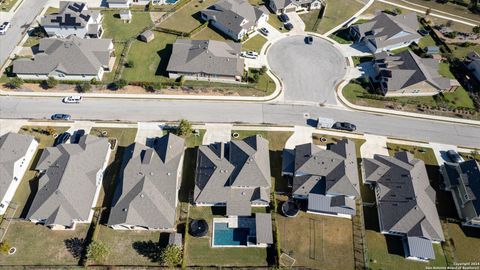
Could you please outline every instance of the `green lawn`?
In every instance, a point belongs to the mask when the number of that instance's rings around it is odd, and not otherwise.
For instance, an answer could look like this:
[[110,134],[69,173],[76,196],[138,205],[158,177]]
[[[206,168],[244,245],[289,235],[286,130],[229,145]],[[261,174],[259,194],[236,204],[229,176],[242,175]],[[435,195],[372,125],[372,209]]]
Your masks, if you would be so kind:
[[193,40],[208,40],[227,41],[231,41],[231,39],[230,38],[223,35],[217,30],[216,30],[210,26],[208,26],[196,33],[194,36],[190,37]]
[[[186,262],[187,266],[221,266],[244,267],[267,266],[269,265],[267,259],[267,248],[211,248],[210,242],[211,236],[211,232],[213,228],[212,221],[214,217],[224,217],[221,213],[225,213],[225,210],[216,208],[191,206],[189,210],[189,215],[190,219],[197,219],[201,218],[206,220],[209,225],[209,232],[206,237],[197,238],[189,235],[186,242],[185,250]],[[218,214],[213,214],[218,212]]]
[[275,28],[281,32],[289,32],[283,26],[283,22],[281,22],[276,14],[270,14],[268,19],[268,23]]
[[10,11],[11,8],[19,1],[24,1],[22,0],[3,0],[5,1],[0,1],[0,12],[6,12]]
[[343,23],[352,16],[359,10],[364,6],[358,2],[354,0],[327,0],[326,9],[324,15],[319,24],[317,29],[314,31],[322,34]]
[[480,235],[478,230],[473,229],[466,227],[462,228],[460,224],[454,223],[447,223],[448,233],[451,238],[453,243],[456,262],[478,262],[480,258],[478,251],[480,247]]
[[191,31],[202,24],[202,21],[200,20],[199,11],[200,11],[217,2],[217,0],[192,0],[178,11],[176,12],[167,19],[160,24],[161,27],[175,30],[187,33]]
[[[84,249],[83,242],[87,235],[87,232],[90,224],[77,224],[75,230],[55,231],[43,226],[26,221],[13,221],[10,225],[4,240],[17,249],[15,254],[9,256],[4,254],[0,254],[0,265],[21,265],[25,266],[42,265],[77,265],[80,259],[78,251]],[[72,251],[77,249],[77,253]]]
[[387,148],[389,152],[389,153],[392,157],[396,152],[405,151],[407,151],[413,154],[415,158],[416,158],[420,159],[424,161],[426,165],[437,166],[438,166],[438,162],[437,161],[434,153],[432,149],[430,148],[419,147],[410,145],[400,145],[389,143],[387,143]]
[[316,31],[315,23],[317,22],[319,16],[320,10],[316,9],[317,10],[311,10],[310,12],[304,13],[299,15],[305,24],[305,31],[313,32],[317,32]]
[[453,45],[449,45],[449,47],[452,51],[452,54],[456,57],[460,59],[462,59],[469,53],[474,51],[475,52],[479,54],[480,54],[480,45],[477,45],[464,47]]
[[265,4],[267,2],[264,0],[250,0],[248,1],[251,5],[256,6],[257,6]]
[[455,79],[455,78],[452,73],[451,73],[449,64],[445,62],[440,62],[439,65],[439,69],[438,71],[440,75],[451,79]]
[[[459,16],[461,18],[459,19],[464,18],[480,21],[480,15],[470,12],[467,7],[450,3],[443,4],[441,3],[437,3],[436,1],[414,0],[409,0],[409,3],[410,2],[442,11],[447,13],[448,14]],[[396,0],[392,2],[394,2],[405,3],[402,1]],[[465,2],[469,2],[467,1],[462,1]]]
[[28,38],[23,45],[23,47],[32,47],[39,44],[41,38],[29,36]]
[[103,38],[111,38],[117,41],[127,40],[131,38],[135,38],[146,28],[153,25],[149,12],[132,12],[132,19],[131,23],[124,23],[118,16],[118,11],[103,11],[104,19],[103,23],[104,33]]
[[262,48],[267,41],[267,39],[260,34],[257,34],[242,44],[242,50],[250,51],[254,51],[259,53]]
[[430,34],[427,35],[422,37],[419,42],[419,47],[423,49],[424,48],[430,46],[436,46],[436,44],[434,40],[433,39]]

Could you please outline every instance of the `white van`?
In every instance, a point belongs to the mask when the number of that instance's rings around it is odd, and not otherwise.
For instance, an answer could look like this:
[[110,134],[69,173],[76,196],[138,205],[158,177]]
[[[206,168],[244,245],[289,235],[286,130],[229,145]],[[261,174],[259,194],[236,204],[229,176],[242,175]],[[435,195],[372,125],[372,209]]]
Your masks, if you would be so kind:
[[80,96],[67,96],[69,97],[65,97],[63,100],[64,103],[80,103],[82,99],[82,97]]

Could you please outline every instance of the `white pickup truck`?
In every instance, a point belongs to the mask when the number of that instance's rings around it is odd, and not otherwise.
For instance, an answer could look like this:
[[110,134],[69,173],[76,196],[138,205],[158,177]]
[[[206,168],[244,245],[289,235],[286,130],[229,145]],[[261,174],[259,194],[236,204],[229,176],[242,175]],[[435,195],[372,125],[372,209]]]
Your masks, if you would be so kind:
[[333,128],[331,127],[335,124],[335,120],[328,118],[319,117],[317,121],[317,127],[318,129],[323,128]]

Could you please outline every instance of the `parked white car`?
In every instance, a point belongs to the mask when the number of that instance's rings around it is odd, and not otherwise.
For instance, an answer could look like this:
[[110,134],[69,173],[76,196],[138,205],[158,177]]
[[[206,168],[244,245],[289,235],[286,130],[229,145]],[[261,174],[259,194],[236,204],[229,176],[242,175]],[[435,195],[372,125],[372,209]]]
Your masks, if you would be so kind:
[[268,29],[267,29],[264,27],[263,27],[258,30],[258,31],[264,35],[267,36],[269,35],[269,33]]
[[252,59],[256,59],[258,57],[258,53],[257,53],[253,51],[245,51],[241,52],[240,56],[246,58]]
[[80,96],[67,96],[69,97],[65,97],[63,100],[64,103],[80,103],[82,99],[82,97]]
[[10,26],[10,22],[3,22],[0,26],[0,35],[5,35],[8,29],[9,27],[10,29],[11,24]]

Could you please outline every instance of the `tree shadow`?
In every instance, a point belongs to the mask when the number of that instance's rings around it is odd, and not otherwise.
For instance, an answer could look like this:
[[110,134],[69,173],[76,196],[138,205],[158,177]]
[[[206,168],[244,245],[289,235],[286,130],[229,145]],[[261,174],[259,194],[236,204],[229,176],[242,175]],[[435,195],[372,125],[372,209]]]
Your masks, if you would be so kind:
[[63,240],[66,247],[66,248],[72,256],[76,259],[80,259],[83,253],[85,246],[86,241],[82,238],[75,237],[73,238]]
[[167,44],[163,50],[157,51],[157,55],[158,54],[160,58],[160,62],[155,73],[156,76],[164,76],[168,77],[168,74],[166,70],[168,63],[170,59],[171,53],[172,55],[173,45],[171,44]]
[[134,248],[137,252],[137,253],[147,258],[152,262],[160,262],[160,254],[161,248],[160,243],[150,240],[148,241],[137,241],[132,244],[133,250]]

